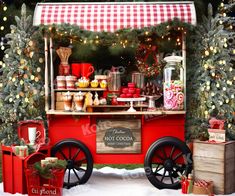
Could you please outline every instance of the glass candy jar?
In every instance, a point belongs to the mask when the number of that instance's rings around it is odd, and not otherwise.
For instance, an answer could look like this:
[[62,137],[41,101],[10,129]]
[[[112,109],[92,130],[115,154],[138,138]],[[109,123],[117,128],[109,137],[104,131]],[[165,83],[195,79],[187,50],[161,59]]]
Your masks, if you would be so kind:
[[184,108],[184,70],[182,66],[181,62],[184,58],[180,56],[175,56],[174,54],[171,56],[165,57],[164,59],[167,63],[164,69],[164,108],[168,110],[183,110]]

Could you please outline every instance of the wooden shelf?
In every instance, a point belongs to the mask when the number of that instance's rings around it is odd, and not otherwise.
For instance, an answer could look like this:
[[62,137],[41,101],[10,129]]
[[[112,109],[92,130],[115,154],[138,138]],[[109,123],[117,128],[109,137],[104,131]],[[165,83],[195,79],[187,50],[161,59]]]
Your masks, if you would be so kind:
[[82,115],[80,116],[89,115],[93,116],[113,115],[171,115],[184,114],[187,112],[185,111],[169,111],[159,110],[151,112],[152,111],[145,111],[129,112],[125,111],[103,112],[74,112],[76,111],[69,112],[61,110],[50,110],[46,112],[48,113],[46,114],[53,115]]
[[[127,108],[131,106],[129,105],[96,105],[98,106],[93,105],[88,107],[97,108]],[[146,108],[149,106],[145,104],[146,105],[143,104],[141,105],[135,105],[132,107],[137,108]]]
[[65,92],[69,91],[72,92],[87,91],[105,91],[108,89],[100,88],[78,88],[74,89],[54,89],[55,92]]

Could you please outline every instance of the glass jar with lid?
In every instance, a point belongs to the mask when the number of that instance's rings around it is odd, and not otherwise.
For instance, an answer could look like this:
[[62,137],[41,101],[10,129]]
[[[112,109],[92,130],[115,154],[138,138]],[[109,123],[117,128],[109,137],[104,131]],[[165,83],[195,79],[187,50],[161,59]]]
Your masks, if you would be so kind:
[[167,63],[164,69],[164,108],[168,110],[183,110],[184,108],[184,70],[181,63],[183,59],[183,57],[179,56],[175,56],[174,54],[171,56],[165,57],[164,59]]

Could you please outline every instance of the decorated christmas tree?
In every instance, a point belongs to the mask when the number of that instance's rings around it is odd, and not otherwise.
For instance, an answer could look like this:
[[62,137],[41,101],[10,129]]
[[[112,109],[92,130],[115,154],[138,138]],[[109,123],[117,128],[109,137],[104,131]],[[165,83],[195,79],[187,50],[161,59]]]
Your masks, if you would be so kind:
[[208,17],[204,19],[203,23],[198,26],[197,35],[197,49],[196,54],[198,58],[197,65],[195,63],[196,71],[193,80],[193,90],[195,94],[193,95],[190,105],[194,102],[195,108],[190,107],[191,113],[191,125],[188,129],[190,136],[194,138],[207,134],[208,124],[208,120],[212,117],[225,120],[226,124],[225,129],[227,134],[227,138],[231,139],[235,139],[235,132],[234,115],[235,107],[234,103],[235,91],[235,69],[234,65],[235,55],[235,39],[234,41],[235,34],[234,32],[235,18],[229,15],[232,10],[235,6],[235,2],[231,2],[228,4],[221,3],[218,10],[218,12],[213,18],[212,6],[208,5]]
[[16,25],[11,25],[11,32],[5,36],[8,41],[9,48],[5,49],[5,54],[1,68],[2,75],[0,77],[2,84],[2,92],[0,102],[0,114],[2,123],[0,129],[0,140],[7,145],[11,144],[17,141],[17,129],[16,129],[18,121],[22,120],[40,118],[42,117],[44,109],[43,98],[44,93],[43,88],[42,74],[43,72],[42,68],[43,58],[40,57],[40,52],[36,42],[31,38],[35,35],[36,29],[32,27],[32,16],[26,16],[26,6],[23,4],[21,12],[21,18],[15,16]]

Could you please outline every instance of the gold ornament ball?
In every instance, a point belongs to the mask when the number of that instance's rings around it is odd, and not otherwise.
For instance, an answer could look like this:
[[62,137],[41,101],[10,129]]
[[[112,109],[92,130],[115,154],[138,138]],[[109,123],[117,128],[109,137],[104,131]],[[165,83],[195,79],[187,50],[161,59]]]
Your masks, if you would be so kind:
[[220,86],[220,84],[216,84],[216,87],[219,88]]
[[23,85],[24,83],[24,81],[22,80],[20,80],[20,85]]
[[212,97],[216,95],[215,94],[213,91],[211,94]]
[[204,115],[208,115],[209,112],[207,111],[203,112],[206,114]]
[[30,80],[32,80],[36,79],[35,78],[34,74],[33,76],[32,74],[30,78],[32,79]]
[[26,96],[25,101],[27,104],[29,101],[29,100]]
[[12,82],[15,82],[16,80],[15,76],[13,79],[12,77]]
[[7,10],[7,6],[4,6],[3,9],[3,11],[6,11]]
[[25,59],[21,59],[20,62],[21,66],[22,65],[25,63]]
[[214,48],[211,46],[210,45],[210,49],[212,52]]
[[232,125],[230,124],[228,124],[228,128],[231,128]]
[[37,77],[35,77],[35,81],[38,82],[39,80],[39,78]]
[[205,53],[206,56],[209,56],[209,51],[206,50]]
[[213,71],[212,76],[215,77],[215,73]]
[[226,103],[229,103],[229,99],[226,99]]
[[21,97],[18,95],[16,95],[16,98],[19,99]]

